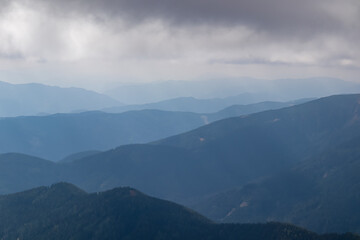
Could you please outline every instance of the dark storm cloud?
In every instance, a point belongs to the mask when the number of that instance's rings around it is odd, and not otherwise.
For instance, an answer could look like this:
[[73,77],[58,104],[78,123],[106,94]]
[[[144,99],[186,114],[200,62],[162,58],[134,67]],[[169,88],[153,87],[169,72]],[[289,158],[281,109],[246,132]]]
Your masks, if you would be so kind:
[[[40,67],[48,67],[52,72],[51,66],[62,66],[72,72],[87,73],[90,69],[101,77],[112,71],[112,78],[137,78],[143,81],[163,79],[191,79],[204,76],[241,76],[245,75],[270,78],[282,75],[284,77],[307,74],[312,75],[329,75],[340,78],[344,74],[350,79],[358,79],[358,72],[352,69],[360,69],[360,51],[358,44],[360,37],[360,0],[0,0],[0,64],[3,59],[10,67],[17,69],[19,63],[35,68],[40,66],[39,62],[47,62]],[[77,63],[80,68],[72,63]]]
[[[152,19],[160,19],[168,23],[178,25],[206,24],[213,25],[226,25],[231,26],[240,24],[250,27],[259,31],[272,32],[278,34],[289,34],[299,36],[307,36],[324,32],[345,31],[350,27],[344,22],[326,10],[326,5],[330,5],[335,1],[315,0],[228,0],[150,0],[106,0],[100,1],[96,0],[58,1],[54,0],[46,3],[56,6],[56,10],[71,12],[79,12],[106,17],[118,17],[125,18],[128,22],[137,23]],[[360,9],[360,1],[353,1],[353,8]],[[342,11],[340,3],[338,11]]]

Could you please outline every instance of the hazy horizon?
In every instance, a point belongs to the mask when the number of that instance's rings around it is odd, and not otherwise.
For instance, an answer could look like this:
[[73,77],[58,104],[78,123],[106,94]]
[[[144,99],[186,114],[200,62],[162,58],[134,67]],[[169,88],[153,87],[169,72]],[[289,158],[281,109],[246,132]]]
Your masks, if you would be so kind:
[[0,80],[12,83],[25,83],[34,82],[65,87],[80,87],[102,92],[118,85],[179,80],[191,81],[248,77],[263,79],[281,79],[317,77],[327,77],[338,78],[348,81],[359,82],[360,68],[360,51],[358,45],[360,22],[360,2],[355,0],[337,1],[311,0],[301,1],[290,0],[255,1],[245,0],[241,1],[227,0],[219,2],[214,0],[180,1],[126,1],[99,0],[83,1],[2,0],[0,12]]

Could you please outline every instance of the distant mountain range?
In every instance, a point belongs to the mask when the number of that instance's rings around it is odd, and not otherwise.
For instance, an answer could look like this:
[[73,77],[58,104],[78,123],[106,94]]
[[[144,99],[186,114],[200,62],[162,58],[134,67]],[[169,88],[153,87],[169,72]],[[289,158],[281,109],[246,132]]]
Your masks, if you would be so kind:
[[255,103],[248,103],[254,101],[248,101],[249,98],[249,94],[243,94],[224,98],[202,99],[198,99],[191,97],[186,97],[171,99],[153,103],[134,105],[130,105],[120,106],[108,108],[102,110],[106,112],[117,113],[133,110],[155,109],[159,110],[170,111],[176,111],[191,112],[207,114],[217,112],[229,107],[233,106],[238,109],[235,111],[241,111],[241,114],[248,114],[252,113],[271,109],[275,109],[283,107],[302,103],[314,99],[301,99],[293,101],[283,102],[263,101],[267,98],[257,98],[259,101]]
[[207,114],[198,114],[187,112],[174,112],[154,110],[132,111],[119,114],[113,114],[101,112],[87,112],[75,114],[58,114],[47,116],[27,117],[5,118],[0,118],[0,153],[15,152],[33,155],[52,160],[59,160],[70,154],[91,150],[107,150],[121,145],[135,143],[144,143],[157,140],[187,131],[191,130],[217,120],[229,117],[242,115],[264,110],[273,109],[294,105],[299,102],[289,102],[285,103],[275,102],[265,102],[256,104],[233,106],[217,113]]
[[103,94],[78,88],[63,88],[33,83],[27,84],[12,84],[0,81],[0,117],[47,115],[57,113],[67,113],[100,110],[116,113],[132,110],[153,109],[171,111],[181,111],[203,113],[216,112],[232,105],[245,105],[268,101],[287,102],[296,99],[316,98],[335,94],[360,92],[360,84],[342,81],[338,79],[326,78],[295,79],[279,80],[265,80],[243,78],[239,79],[230,79],[199,81],[174,81],[126,86],[111,90]]
[[0,152],[4,153],[11,152],[18,152],[37,156],[52,160],[59,160],[71,154],[84,151],[93,150],[107,150],[123,144],[138,143],[143,143],[160,139],[175,134],[190,130],[203,125],[204,121],[198,114],[190,113],[166,112],[154,110],[145,110],[140,112],[136,111],[119,114],[112,114],[100,112],[87,112],[76,114],[57,114],[48,116],[36,117],[28,117],[6,118],[0,119]]
[[[257,221],[276,220],[295,223],[320,232],[332,232],[359,231],[360,225],[358,210],[360,204],[359,191],[359,153],[358,149],[360,136],[360,94],[332,96],[290,107],[221,120],[188,132],[148,144],[139,144],[122,146],[105,152],[92,154],[66,162],[57,164],[49,161],[18,154],[5,154],[0,156],[0,193],[9,193],[61,181],[74,183],[87,191],[96,192],[120,186],[131,186],[151,195],[195,206],[204,214],[217,220],[230,221]],[[215,195],[230,189],[237,189],[223,195]]]
[[50,239],[54,240],[61,239],[75,239],[79,240],[100,239],[106,240],[119,239],[136,240],[140,239],[159,240],[165,239],[178,240],[206,239],[217,240],[243,239],[252,240],[305,240],[359,240],[360,237],[350,233],[342,235],[332,234],[320,235],[292,225],[276,223],[260,224],[215,224],[191,210],[176,204],[147,196],[132,188],[118,188],[105,192],[89,194],[70,184],[64,183],[60,183],[47,187],[42,187],[23,192],[5,196],[0,196],[0,207],[3,220],[0,224],[0,238],[6,240],[19,239]]
[[218,79],[198,81],[170,81],[141,84],[126,85],[111,89],[106,94],[126,104],[142,104],[152,102],[157,102],[173,98],[192,97],[201,99],[226,98],[230,96],[236,96],[241,101],[236,104],[249,104],[264,101],[289,101],[294,99],[323,97],[336,94],[355,93],[360,92],[360,84],[352,82],[348,82],[333,78],[319,77],[317,78],[295,79],[263,80],[250,78]]
[[264,80],[244,78],[230,79],[199,81],[173,81],[125,86],[113,89],[103,94],[78,88],[63,88],[33,83],[27,84],[12,84],[0,81],[0,117],[44,115],[59,113],[81,112],[95,110],[103,110],[109,112],[122,112],[132,110],[153,109],[173,111],[187,111],[201,113],[211,113],[236,104],[245,105],[268,101],[287,102],[295,99],[316,98],[335,94],[352,93],[360,92],[360,84],[329,78],[321,78],[274,80]]
[[32,115],[36,115],[74,112],[94,110],[121,105],[119,102],[108,96],[91,91],[78,88],[62,88],[33,83],[29,84],[12,84],[4,82],[0,82],[0,117],[4,117]]

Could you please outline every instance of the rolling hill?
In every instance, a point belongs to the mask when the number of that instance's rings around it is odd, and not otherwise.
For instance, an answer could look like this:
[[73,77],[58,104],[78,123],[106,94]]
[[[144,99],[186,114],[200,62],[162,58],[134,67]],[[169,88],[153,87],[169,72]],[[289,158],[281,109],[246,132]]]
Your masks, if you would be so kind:
[[172,111],[193,112],[197,113],[208,114],[218,112],[226,108],[231,108],[223,113],[230,112],[232,109],[241,112],[241,115],[245,114],[249,114],[253,113],[272,109],[276,109],[289,106],[295,105],[304,102],[312,100],[310,99],[304,99],[293,101],[284,102],[264,101],[263,99],[259,98],[258,102],[252,103],[248,103],[245,99],[247,94],[243,94],[241,95],[224,98],[204,99],[199,99],[191,97],[184,97],[166,100],[158,102],[144,104],[119,106],[103,109],[104,112],[117,113],[133,110],[155,109],[157,110]]
[[269,80],[249,78],[232,78],[213,79],[197,81],[168,81],[138,84],[120,86],[109,90],[104,93],[126,104],[142,104],[152,102],[157,102],[173,98],[192,97],[200,99],[219,98],[226,98],[230,96],[237,96],[242,101],[237,104],[249,104],[264,101],[289,101],[294,99],[309,98],[315,98],[338,94],[343,94],[356,93],[360,91],[360,85],[357,83],[344,81],[340,79],[321,77],[316,78],[294,79],[281,79]]
[[188,204],[195,200],[217,192],[239,186],[255,179],[282,171],[304,160],[357,135],[353,129],[358,125],[357,112],[360,107],[359,103],[360,95],[344,95],[325,98],[288,108],[257,113],[252,115],[221,120],[192,131],[149,144],[124,146],[102,153],[75,161],[69,165],[70,172],[68,176],[78,176],[68,180],[89,191],[104,190],[121,185],[130,185],[147,193],[163,198],[169,199]]
[[76,114],[57,114],[48,116],[7,118],[0,119],[0,153],[12,152],[16,152],[33,155],[52,160],[58,160],[63,158],[68,155],[79,152],[91,150],[105,150],[113,148],[120,145],[134,143],[142,143],[152,141],[193,129],[204,124],[204,120],[199,115],[191,113],[186,113],[168,112],[151,110],[128,112],[120,114],[111,114],[100,112],[88,112]]
[[61,178],[59,166],[54,163],[50,161],[27,155],[15,153],[10,153],[6,154],[0,154],[0,194],[8,193],[12,193],[44,185],[48,185],[57,182]]
[[[282,221],[290,222],[318,232],[326,232],[330,231],[341,232],[351,231],[360,232],[360,206],[360,178],[358,173],[360,169],[360,138],[357,137],[325,150],[321,153],[299,164],[290,170],[245,185],[240,188],[225,192],[211,197],[193,207],[199,211],[215,220],[222,222],[251,222]],[[359,132],[359,124],[354,131]]]
[[0,82],[0,117],[26,116],[35,115],[39,115],[59,113],[66,113],[70,112],[96,110],[108,107],[112,107],[120,105],[120,103],[109,96],[79,88],[63,88],[32,83],[30,84],[12,84],[4,82]]
[[89,194],[70,184],[64,183],[60,183],[47,187],[41,187],[23,192],[5,196],[0,196],[0,207],[2,216],[6,221],[0,221],[0,237],[5,240],[12,239],[55,239],[87,239],[159,239],[169,239],[173,240],[180,239],[220,239],[224,240],[229,239],[270,240],[280,239],[287,240],[356,240],[360,237],[349,233],[344,235],[331,234],[325,235],[318,235],[312,232],[287,224],[273,223],[263,224],[223,225],[215,224],[195,212],[176,204],[147,196],[132,188],[118,188],[105,192]]
[[[18,189],[39,186],[43,180],[44,184],[61,181],[71,182],[90,192],[102,191],[120,186],[132,186],[148,194],[192,206],[196,203],[202,203],[204,208],[196,208],[216,220],[243,221],[240,216],[246,216],[254,221],[274,220],[293,222],[320,232],[331,231],[359,231],[358,215],[354,211],[359,206],[358,185],[358,145],[360,137],[360,94],[333,96],[286,108],[226,119],[212,123],[192,131],[148,144],[137,144],[121,146],[114,149],[61,164],[50,163],[33,158],[6,160],[10,156],[4,156],[4,161],[0,161],[0,174],[2,186],[11,186],[12,180],[17,179]],[[229,193],[229,200],[217,200],[208,196],[245,185],[239,190],[235,190],[234,198]],[[26,182],[20,177],[16,169],[17,160],[19,169],[27,174]],[[13,192],[11,188],[3,188],[2,193]],[[25,166],[21,161],[32,161]],[[9,163],[15,166],[7,171]],[[25,157],[18,154],[19,159]],[[212,198],[215,204],[213,209]],[[253,200],[249,202],[248,197]]]
[[[221,120],[192,131],[149,144],[126,145],[101,153],[80,159],[74,162],[61,164],[62,176],[60,180],[64,180],[74,183],[88,191],[106,190],[121,185],[129,185],[155,196],[189,204],[193,201],[211,194],[242,185],[249,181],[284,170],[305,159],[321,152],[329,145],[342,141],[345,137],[338,137],[339,132],[349,132],[355,134],[351,127],[358,122],[354,116],[357,114],[359,95],[345,95],[325,98],[288,108],[263,112],[246,116]],[[59,144],[70,144],[80,140],[74,139],[69,142],[59,140]],[[110,129],[112,135],[117,136],[115,129]],[[101,141],[101,134],[95,135]],[[79,121],[79,125],[83,124],[84,120]],[[73,132],[67,128],[67,133]],[[110,125],[105,123],[104,127]]]
[[204,114],[198,114],[187,112],[174,112],[154,110],[131,111],[123,113],[115,114],[100,112],[88,112],[72,114],[56,114],[47,116],[5,118],[0,118],[0,153],[15,152],[32,155],[52,160],[59,160],[68,155],[80,152],[92,150],[99,150],[104,151],[125,144],[140,143],[144,143],[156,140],[191,130],[217,120],[263,110],[279,108],[295,104],[291,103],[266,102],[247,106],[233,106],[218,113]]

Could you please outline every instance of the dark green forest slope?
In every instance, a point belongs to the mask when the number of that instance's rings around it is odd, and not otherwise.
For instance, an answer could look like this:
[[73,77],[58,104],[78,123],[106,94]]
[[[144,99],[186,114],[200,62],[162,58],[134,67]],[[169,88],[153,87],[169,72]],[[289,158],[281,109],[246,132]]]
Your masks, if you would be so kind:
[[265,222],[269,220],[290,222],[318,232],[327,232],[331,230],[337,232],[355,231],[360,233],[360,174],[360,137],[330,148],[300,164],[288,171],[247,184],[239,188],[213,196],[193,206],[197,210],[220,222]]
[[291,225],[278,223],[237,225],[233,224],[215,224],[196,213],[179,205],[147,196],[131,188],[118,188],[105,192],[88,194],[74,186],[66,183],[61,183],[48,187],[42,187],[23,192],[5,196],[0,196],[0,209],[2,216],[0,223],[0,237],[5,240],[12,239],[50,239],[54,240],[61,239],[71,239],[82,240],[99,239],[103,240],[112,239],[149,239],[167,239],[171,240],[180,239],[190,240],[195,239],[219,240],[234,239],[261,240],[273,240],[277,239],[288,240],[358,240],[360,237],[352,234],[338,235],[334,234],[328,235],[319,235]]

